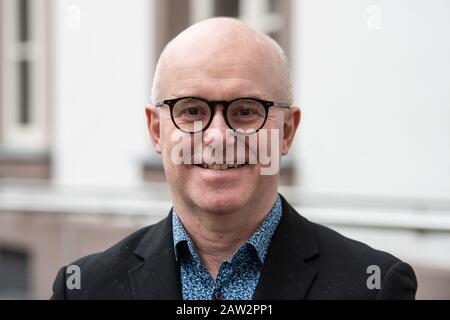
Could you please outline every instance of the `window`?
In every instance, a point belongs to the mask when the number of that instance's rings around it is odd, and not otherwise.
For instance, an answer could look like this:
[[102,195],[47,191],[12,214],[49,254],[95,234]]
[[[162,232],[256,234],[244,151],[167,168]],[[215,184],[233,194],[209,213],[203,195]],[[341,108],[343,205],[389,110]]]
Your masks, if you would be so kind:
[[48,139],[47,135],[48,123],[47,119],[48,109],[48,76],[47,63],[48,53],[47,44],[48,30],[47,26],[48,16],[48,0],[4,0],[0,2],[1,8],[0,27],[1,35],[0,49],[1,65],[0,98],[0,146],[8,149],[31,150],[41,150],[47,147]]
[[227,16],[237,18],[252,26],[257,30],[265,33],[275,39],[290,57],[290,14],[291,0],[197,0],[191,0],[190,23],[192,24],[214,16]]
[[212,1],[208,0],[192,0],[191,23],[194,23],[213,16],[225,16],[236,17],[252,26],[259,31],[263,32],[270,35],[274,35],[282,30],[285,26],[286,17],[284,16],[280,9],[284,3],[284,5],[288,4],[288,1],[278,0],[216,0]]
[[239,0],[229,0],[225,1],[221,0],[215,0],[214,3],[214,16],[221,16],[238,17],[239,15]]
[[29,277],[30,275],[29,257],[26,253],[21,251],[3,248],[0,248],[0,299],[28,299],[30,295]]

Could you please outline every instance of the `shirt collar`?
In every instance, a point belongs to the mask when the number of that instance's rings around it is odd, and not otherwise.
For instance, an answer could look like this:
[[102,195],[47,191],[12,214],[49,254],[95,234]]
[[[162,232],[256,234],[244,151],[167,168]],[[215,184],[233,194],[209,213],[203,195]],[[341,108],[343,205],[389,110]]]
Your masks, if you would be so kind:
[[280,196],[277,194],[276,200],[270,212],[266,217],[258,228],[253,234],[246,242],[254,247],[262,264],[264,263],[271,240],[274,232],[281,218],[282,214],[282,206]]
[[[282,207],[280,195],[277,194],[276,200],[271,210],[258,228],[246,242],[246,244],[251,245],[255,250],[262,265],[264,263],[273,234],[282,216]],[[196,261],[200,261],[198,254],[192,241],[181,222],[174,208],[173,207],[172,212],[173,237],[175,257],[178,262],[182,255],[181,248],[183,245],[187,245],[190,253]]]
[[175,257],[178,262],[182,254],[181,250],[183,245],[187,245],[190,253],[197,261],[199,260],[197,252],[190,237],[186,231],[176,212],[173,207],[172,212],[173,239],[174,245]]

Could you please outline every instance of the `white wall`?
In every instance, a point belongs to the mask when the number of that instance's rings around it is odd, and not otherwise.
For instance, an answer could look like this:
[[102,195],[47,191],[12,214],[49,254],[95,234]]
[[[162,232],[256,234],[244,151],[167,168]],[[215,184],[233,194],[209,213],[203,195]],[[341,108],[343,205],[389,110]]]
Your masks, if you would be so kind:
[[153,58],[150,46],[153,42],[153,31],[151,27],[153,1],[141,0],[125,1],[119,0],[54,0],[52,21],[54,33],[53,53],[54,67],[53,77],[54,107],[53,121],[54,171],[55,180],[58,184],[69,185],[125,186],[135,184],[140,178],[140,171],[143,151],[148,147],[147,135],[145,125],[144,105],[149,101],[151,71]]
[[[296,146],[299,169],[298,181],[304,190],[333,193],[433,197],[450,198],[450,2],[446,0],[301,0],[293,2],[293,22],[294,74],[297,99],[303,111],[300,136]],[[377,9],[380,14],[377,22]]]

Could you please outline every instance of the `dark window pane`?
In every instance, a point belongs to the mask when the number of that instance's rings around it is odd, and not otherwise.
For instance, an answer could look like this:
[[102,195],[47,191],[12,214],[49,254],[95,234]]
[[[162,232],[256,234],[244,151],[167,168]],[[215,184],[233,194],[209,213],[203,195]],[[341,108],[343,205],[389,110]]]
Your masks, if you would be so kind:
[[271,32],[267,34],[268,36],[275,40],[277,40],[277,33],[275,32]]
[[269,11],[272,12],[277,12],[278,6],[278,0],[269,0]]
[[219,16],[238,17],[239,15],[239,0],[215,0],[214,13],[215,16]]
[[19,41],[24,42],[29,40],[29,0],[17,0],[18,10],[18,15],[17,19],[18,27],[18,33]]
[[29,266],[29,258],[27,254],[23,252],[4,248],[0,250],[0,299],[5,298],[28,299],[30,291],[29,284],[29,277],[30,273]]
[[18,119],[21,124],[25,125],[30,123],[30,105],[29,92],[30,62],[25,60],[19,62],[18,83],[18,93],[19,119]]

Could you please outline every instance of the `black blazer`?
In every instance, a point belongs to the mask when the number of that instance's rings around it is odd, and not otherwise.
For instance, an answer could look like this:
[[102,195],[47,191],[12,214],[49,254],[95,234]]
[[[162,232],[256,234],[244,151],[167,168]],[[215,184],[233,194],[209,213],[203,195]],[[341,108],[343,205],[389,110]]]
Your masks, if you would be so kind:
[[[388,253],[376,250],[362,243],[349,239],[326,227],[310,222],[295,211],[282,196],[283,214],[272,240],[255,293],[254,299],[414,299],[417,287],[416,277],[411,267]],[[66,266],[60,269],[54,282],[52,299],[181,299],[179,268],[175,260],[172,233],[171,212],[167,217],[158,223],[139,230],[105,251],[84,257],[72,263],[80,267],[81,289],[67,289],[66,278],[71,275],[66,273]],[[379,265],[381,277],[381,288],[369,289],[367,285],[368,274],[366,269],[371,265]]]

